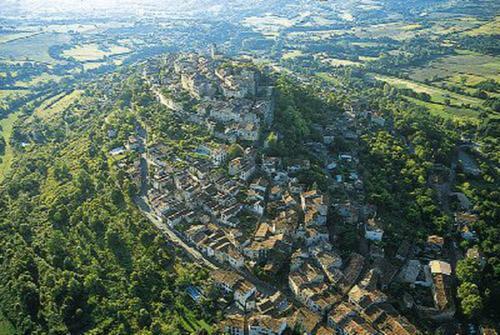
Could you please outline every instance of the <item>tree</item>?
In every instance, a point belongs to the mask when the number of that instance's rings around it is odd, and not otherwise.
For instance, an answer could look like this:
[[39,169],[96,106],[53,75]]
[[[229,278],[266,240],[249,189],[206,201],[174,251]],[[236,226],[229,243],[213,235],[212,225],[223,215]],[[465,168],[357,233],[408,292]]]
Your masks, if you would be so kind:
[[462,282],[470,282],[478,285],[480,281],[481,277],[481,270],[480,265],[478,260],[471,258],[467,258],[463,260],[460,260],[457,264],[457,270],[456,268],[457,278]]
[[477,285],[469,282],[463,282],[459,287],[457,291],[457,295],[461,302],[461,306],[463,314],[468,318],[472,318],[479,315],[483,307],[483,303]]
[[228,150],[228,155],[229,159],[231,159],[242,156],[244,151],[243,152],[243,148],[239,145],[240,144],[235,143],[231,144]]

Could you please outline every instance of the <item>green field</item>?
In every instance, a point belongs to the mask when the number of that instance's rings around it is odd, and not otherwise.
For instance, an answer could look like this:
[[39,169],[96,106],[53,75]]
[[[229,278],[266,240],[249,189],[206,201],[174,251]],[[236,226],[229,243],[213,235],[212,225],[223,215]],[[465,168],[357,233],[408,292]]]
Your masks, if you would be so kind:
[[432,34],[443,35],[455,33],[459,33],[474,29],[475,29],[485,22],[479,20],[475,17],[458,17],[453,18],[445,19],[440,20],[432,21],[432,27],[425,31]]
[[476,98],[456,93],[443,89],[409,80],[380,75],[375,75],[374,77],[379,80],[386,82],[398,88],[407,88],[419,93],[428,93],[431,97],[431,102],[440,104],[444,104],[447,99],[449,99],[452,105],[456,107],[462,107],[462,104],[467,104],[473,107],[482,108],[483,100]]
[[405,97],[405,99],[420,106],[427,108],[430,113],[447,119],[451,119],[455,120],[466,119],[470,122],[476,122],[480,112],[474,110],[462,108],[457,107],[447,106],[440,104],[430,102],[426,102],[421,100],[409,97]]
[[14,96],[18,95],[22,95],[30,91],[28,90],[21,89],[19,90],[1,90],[0,88],[0,107],[2,104],[2,100],[5,98]]
[[420,24],[415,24],[411,23],[409,24],[402,22],[389,22],[391,23],[378,24],[369,26],[359,27],[352,28],[351,32],[357,37],[362,38],[378,38],[387,37],[392,38],[399,41],[406,40],[415,36],[421,31],[422,27]]
[[287,59],[291,59],[299,57],[303,55],[303,52],[300,50],[292,50],[294,51],[290,51],[284,54],[283,53],[282,59],[286,60]]
[[102,60],[106,57],[115,55],[124,54],[130,52],[130,49],[126,47],[115,45],[111,46],[108,50],[103,50],[98,44],[94,43],[89,43],[91,44],[78,45],[69,50],[64,51],[63,55],[66,57],[72,57],[78,61],[85,62],[93,62]]
[[50,47],[54,45],[58,45],[70,42],[70,37],[69,35],[53,33],[44,33],[42,34],[38,34],[30,37],[14,40],[9,42],[3,43],[0,49],[0,59],[29,60],[51,63],[55,63],[58,62],[51,57],[48,52]]
[[316,72],[316,77],[330,84],[337,85],[341,86],[341,83],[337,78],[333,76],[329,73],[325,72],[318,72],[317,74]]
[[445,80],[451,78],[463,76],[469,77],[473,81],[466,84],[474,84],[480,81],[488,79],[492,79],[500,81],[500,57],[496,56],[483,55],[478,53],[467,51],[457,50],[457,54],[440,58],[431,62],[424,67],[416,68],[412,69],[409,73],[410,77],[417,81],[421,81],[430,80],[428,81]]
[[31,36],[35,34],[34,32],[15,32],[11,33],[4,33],[0,34],[0,44],[3,43],[5,43],[24,38]]
[[499,34],[500,30],[500,16],[496,16],[495,19],[482,25],[478,28],[472,29],[464,33],[464,34],[469,36],[488,35]]
[[34,114],[39,117],[43,119],[47,119],[51,117],[55,114],[59,113],[63,111],[67,108],[77,99],[81,96],[82,91],[75,90],[69,94],[63,93],[50,98],[44,101],[39,107],[35,109]]
[[362,64],[358,62],[345,59],[331,58],[326,58],[321,61],[323,62],[330,65],[334,67],[349,66],[362,66]]
[[294,24],[294,20],[283,17],[272,15],[266,15],[260,17],[256,16],[250,17],[245,18],[242,22],[243,25],[253,28],[256,31],[258,31],[267,36],[275,36],[284,28],[290,27]]
[[18,81],[14,84],[17,86],[26,87],[36,86],[35,85],[50,81],[51,80],[58,81],[62,78],[59,76],[46,73],[43,73],[40,75],[32,78],[28,81]]
[[86,71],[96,69],[100,67],[101,66],[107,64],[104,62],[92,62],[88,63],[84,63],[83,66],[84,70]]
[[12,163],[13,158],[14,154],[13,149],[9,142],[12,132],[14,123],[17,119],[20,113],[12,113],[6,118],[0,120],[0,126],[3,130],[0,130],[0,134],[4,139],[6,143],[5,154],[1,156],[2,160],[0,163],[0,183],[4,179]]

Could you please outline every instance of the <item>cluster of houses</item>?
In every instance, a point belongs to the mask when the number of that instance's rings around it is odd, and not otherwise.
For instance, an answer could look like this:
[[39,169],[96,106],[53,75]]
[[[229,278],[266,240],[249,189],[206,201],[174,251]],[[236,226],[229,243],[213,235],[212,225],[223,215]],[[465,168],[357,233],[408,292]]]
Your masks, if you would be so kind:
[[166,57],[162,65],[164,75],[145,69],[144,76],[152,86],[160,101],[183,118],[192,122],[206,127],[216,138],[233,143],[237,141],[255,142],[259,139],[262,129],[270,126],[273,120],[273,87],[262,85],[260,72],[249,63],[223,62],[219,60],[194,54],[185,54]]
[[[220,331],[231,335],[250,334],[285,334],[287,329],[300,329],[305,334],[394,334],[403,335],[418,334],[416,327],[397,310],[417,312],[420,317],[440,321],[450,320],[456,314],[452,290],[452,268],[444,251],[444,238],[430,235],[425,246],[417,246],[404,240],[394,256],[388,258],[384,249],[384,222],[377,215],[376,207],[366,202],[356,151],[333,151],[336,136],[346,141],[357,141],[359,136],[358,123],[363,121],[373,127],[382,127],[386,122],[382,115],[373,112],[355,113],[348,107],[342,118],[324,125],[312,125],[319,136],[317,141],[305,143],[329,175],[328,195],[315,186],[307,187],[298,180],[297,175],[311,171],[311,162],[306,159],[286,159],[263,154],[256,150],[261,133],[272,128],[273,116],[272,88],[261,85],[260,73],[249,64],[229,62],[188,54],[167,57],[157,69],[154,64],[143,72],[162,103],[185,121],[206,126],[212,136],[212,141],[198,145],[190,154],[179,155],[175,148],[158,141],[148,144],[145,155],[150,171],[148,201],[157,216],[188,243],[217,265],[219,269],[211,272],[211,283],[233,301],[220,325]],[[335,226],[340,223],[355,228],[361,251],[344,255],[336,244],[337,234]],[[475,239],[472,222],[478,218],[464,207],[456,216],[457,228],[465,239]],[[258,273],[267,278],[284,277],[278,290],[259,290],[253,273]],[[384,293],[392,282],[399,282],[405,289],[401,299],[393,300]],[[133,136],[123,146],[111,154],[118,155],[127,150],[140,150]],[[136,160],[130,169],[132,179],[140,182],[140,163]],[[466,257],[481,257],[471,249]],[[456,195],[462,206],[468,206],[467,201]]]

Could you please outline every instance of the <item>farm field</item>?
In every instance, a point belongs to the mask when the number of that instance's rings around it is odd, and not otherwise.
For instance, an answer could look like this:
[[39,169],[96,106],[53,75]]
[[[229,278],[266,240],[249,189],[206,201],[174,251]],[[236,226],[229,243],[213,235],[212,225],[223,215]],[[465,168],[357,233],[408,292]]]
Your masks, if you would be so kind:
[[474,110],[462,108],[447,106],[440,104],[430,102],[426,102],[421,100],[409,97],[405,97],[405,99],[420,106],[427,108],[430,113],[447,119],[459,120],[462,119],[467,119],[468,122],[476,122],[479,116],[479,112]]
[[49,55],[49,48],[54,45],[58,45],[70,42],[70,35],[51,33],[44,33],[33,36],[4,43],[2,45],[0,49],[0,59],[29,60],[50,63],[56,63],[58,62]]
[[349,32],[346,30],[333,30],[327,29],[329,30],[323,30],[308,32],[307,33],[299,31],[294,31],[287,34],[287,39],[295,42],[300,41],[320,41],[327,40],[333,38],[337,36],[341,36],[346,34]]
[[20,95],[24,94],[28,92],[28,90],[21,90],[13,89],[5,90],[0,89],[0,103],[5,98],[10,97],[8,96]]
[[334,67],[349,66],[361,66],[362,64],[358,62],[345,59],[331,58],[326,58],[321,61]]
[[29,87],[37,85],[41,83],[47,82],[51,80],[58,81],[62,78],[60,76],[44,73],[39,76],[33,77],[31,80],[27,81],[20,81],[16,82],[15,86],[25,87]]
[[83,64],[83,67],[85,71],[90,70],[96,69],[105,64],[107,64],[104,62],[88,62]]
[[127,53],[131,51],[129,48],[117,45],[114,45],[109,48],[109,50],[103,50],[99,45],[94,43],[89,43],[91,44],[78,45],[69,50],[64,51],[63,55],[66,57],[72,57],[78,61],[85,62],[89,62],[98,61],[110,56]]
[[439,88],[432,86],[420,83],[413,81],[392,77],[380,75],[374,75],[375,79],[381,80],[399,88],[406,88],[411,89],[418,93],[428,93],[431,97],[431,102],[435,103],[444,104],[446,99],[450,99],[451,105],[462,107],[462,104],[467,104],[471,106],[471,107],[482,108],[483,100],[469,96],[463,95]]
[[472,29],[464,33],[465,35],[472,36],[485,35],[489,35],[498,34],[500,30],[500,16],[496,16],[495,19],[482,25],[478,28]]
[[410,77],[417,81],[433,81],[464,76],[468,79],[465,85],[474,85],[481,81],[488,79],[493,79],[500,82],[500,57],[491,56],[467,51],[457,50],[457,55],[447,56],[431,62],[424,67],[413,69],[408,73]]
[[302,56],[303,54],[304,53],[300,50],[295,50],[288,52],[284,54],[283,54],[282,58],[286,60],[287,59],[291,59]]
[[365,27],[360,27],[352,28],[351,32],[357,37],[362,38],[376,38],[387,37],[392,38],[399,41],[405,40],[414,37],[422,28],[422,26],[418,24],[407,24],[403,22],[393,22],[389,23],[379,24]]
[[43,119],[47,119],[54,115],[63,111],[72,103],[81,96],[82,92],[77,90],[76,90],[68,94],[64,92],[48,99],[43,102],[39,107],[35,109],[34,115],[35,115]]
[[260,17],[247,17],[241,22],[244,26],[251,27],[254,31],[259,32],[268,37],[273,37],[278,35],[280,30],[293,26],[294,20],[283,17],[271,15],[267,15]]
[[14,154],[13,149],[9,142],[12,132],[14,123],[17,119],[20,113],[12,113],[6,118],[0,120],[0,128],[1,126],[0,134],[4,139],[6,143],[5,152],[4,156],[0,156],[2,160],[0,163],[0,183],[4,178],[10,168],[13,158]]
[[15,32],[11,33],[0,33],[0,44],[2,43],[6,43],[12,41],[28,37],[33,35],[36,33],[30,32]]
[[432,28],[428,32],[439,35],[444,35],[448,34],[465,32],[479,27],[483,22],[474,17],[462,17],[458,18],[454,18],[450,19],[438,20],[432,22]]
[[330,74],[331,73],[323,72],[318,72],[317,74],[316,72],[316,77],[328,83],[335,85],[340,85],[340,83],[338,79]]

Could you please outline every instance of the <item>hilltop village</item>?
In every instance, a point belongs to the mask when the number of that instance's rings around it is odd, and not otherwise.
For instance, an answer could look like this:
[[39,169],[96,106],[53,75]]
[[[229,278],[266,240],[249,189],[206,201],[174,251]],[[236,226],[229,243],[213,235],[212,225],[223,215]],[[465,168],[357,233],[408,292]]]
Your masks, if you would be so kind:
[[[284,334],[294,329],[306,334],[419,334],[415,321],[445,322],[452,319],[456,310],[452,291],[454,278],[452,273],[450,254],[445,251],[444,238],[436,235],[428,236],[425,246],[416,246],[410,238],[402,240],[397,251],[388,256],[384,249],[384,223],[377,215],[377,207],[365,201],[363,181],[359,172],[359,158],[355,149],[335,152],[332,145],[336,137],[355,144],[364,127],[384,127],[387,121],[375,111],[359,111],[347,105],[344,113],[325,124],[313,125],[320,135],[318,141],[304,143],[323,164],[322,168],[327,177],[328,191],[323,191],[315,184],[302,182],[300,176],[313,168],[310,160],[266,154],[270,136],[281,136],[275,129],[275,87],[269,69],[259,67],[249,61],[221,59],[213,49],[211,56],[192,54],[169,55],[143,64],[142,77],[159,103],[172,113],[180,130],[194,126],[203,130],[205,142],[190,145],[189,150],[169,145],[150,133],[148,125],[138,122],[134,132],[121,147],[112,148],[110,155],[118,158],[118,166],[127,172],[141,194],[144,210],[161,230],[168,231],[190,255],[210,268],[210,282],[205,287],[191,286],[186,290],[196,304],[214,289],[219,296],[219,307],[224,308],[224,318],[219,325],[219,332],[233,335]],[[359,252],[347,252],[338,248],[337,228],[340,224],[356,227]],[[457,215],[457,223],[466,238],[475,239],[474,232],[467,229],[468,223],[477,219],[465,205]],[[392,296],[389,289],[392,283],[404,288],[401,296]],[[126,152],[136,152],[134,161],[120,159]],[[480,259],[477,249],[469,249],[467,257]],[[110,127],[108,137],[116,137],[116,131]]]

